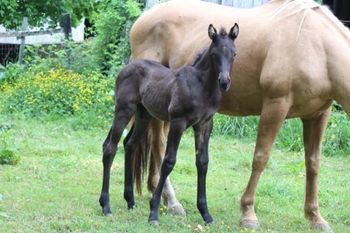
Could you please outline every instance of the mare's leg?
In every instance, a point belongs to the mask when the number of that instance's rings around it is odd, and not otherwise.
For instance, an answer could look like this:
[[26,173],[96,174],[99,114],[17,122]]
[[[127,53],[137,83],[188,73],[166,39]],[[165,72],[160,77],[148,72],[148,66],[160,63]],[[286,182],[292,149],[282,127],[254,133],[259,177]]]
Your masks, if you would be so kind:
[[323,219],[320,213],[318,203],[318,177],[319,165],[321,150],[321,143],[322,139],[328,120],[330,113],[330,108],[327,111],[316,117],[311,119],[302,119],[303,124],[303,128],[305,152],[306,178],[306,187],[305,204],[304,208],[305,212],[305,216],[310,222],[312,228],[324,230],[330,230],[328,223]]
[[213,219],[209,212],[207,207],[206,188],[206,177],[208,166],[209,159],[208,150],[208,145],[210,136],[212,129],[213,123],[211,118],[209,121],[205,123],[200,125],[196,125],[193,127],[195,131],[195,140],[196,156],[197,178],[197,207],[200,212],[202,217],[205,222],[209,224],[213,223]]
[[[168,134],[169,123],[161,121],[157,119],[153,119],[151,122],[151,128],[150,126],[151,132],[151,152],[149,173],[148,182],[148,189],[153,193],[157,186],[159,179],[159,173],[162,159],[165,153],[166,146],[166,137]],[[167,203],[167,211],[171,214],[184,215],[185,211],[183,207],[177,199],[173,188],[170,181],[170,178],[168,177],[164,185],[163,189],[162,196]]]
[[177,119],[170,122],[170,129],[167,142],[166,153],[165,157],[162,163],[161,168],[160,178],[157,186],[150,201],[150,211],[149,220],[151,223],[158,224],[158,215],[161,196],[162,190],[168,176],[172,170],[175,165],[176,161],[176,155],[182,134],[186,128],[186,121],[182,119]]
[[289,104],[286,98],[275,98],[273,99],[265,99],[263,105],[261,113],[258,132],[252,167],[252,172],[248,184],[244,193],[241,199],[241,219],[240,221],[241,227],[252,228],[259,228],[259,223],[255,213],[254,206],[256,188],[260,177],[268,161],[270,152],[273,144],[281,126],[288,112],[289,108]]
[[130,136],[125,144],[125,158],[124,191],[124,198],[127,202],[128,208],[131,209],[134,207],[135,201],[134,203],[133,180],[133,171],[132,173],[133,168],[132,166],[133,156],[136,146],[139,141],[147,132],[148,127],[151,117],[145,108],[139,103],[135,116],[135,123]]
[[112,126],[104,143],[103,144],[103,181],[101,193],[100,197],[99,202],[102,208],[103,213],[106,215],[111,214],[109,199],[109,192],[110,170],[111,166],[117,150],[118,143],[125,128],[136,110],[136,104],[130,103],[128,104],[124,104],[118,105],[116,108],[115,112]]

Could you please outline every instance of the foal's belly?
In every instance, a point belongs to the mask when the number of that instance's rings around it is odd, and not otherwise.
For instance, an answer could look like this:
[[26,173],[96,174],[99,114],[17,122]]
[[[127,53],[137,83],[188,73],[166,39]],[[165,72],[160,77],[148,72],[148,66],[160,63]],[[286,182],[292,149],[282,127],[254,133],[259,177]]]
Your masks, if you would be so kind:
[[141,103],[152,116],[152,117],[165,121],[169,121],[170,117],[169,116],[168,108],[169,104],[169,99],[167,94],[163,94],[161,90],[149,90],[144,92],[143,91],[141,98]]

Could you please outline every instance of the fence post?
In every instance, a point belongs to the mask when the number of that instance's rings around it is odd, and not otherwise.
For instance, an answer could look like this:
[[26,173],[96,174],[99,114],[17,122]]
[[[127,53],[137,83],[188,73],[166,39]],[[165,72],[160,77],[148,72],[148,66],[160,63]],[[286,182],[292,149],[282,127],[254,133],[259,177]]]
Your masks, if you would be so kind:
[[[25,45],[25,35],[23,34],[21,34],[20,38],[21,42],[20,46],[18,62],[20,63],[18,64],[22,64],[23,62],[24,53]],[[24,32],[28,30],[28,18],[26,17],[24,17],[22,23],[22,32]]]
[[65,14],[63,17],[63,27],[66,41],[71,36],[72,30],[71,25],[71,21],[70,14]]
[[65,44],[66,44],[65,48],[67,55],[67,62],[70,67],[71,64],[71,49],[69,44],[69,40],[71,36],[72,31],[71,24],[71,19],[70,14],[65,14],[63,17],[63,29],[65,37]]

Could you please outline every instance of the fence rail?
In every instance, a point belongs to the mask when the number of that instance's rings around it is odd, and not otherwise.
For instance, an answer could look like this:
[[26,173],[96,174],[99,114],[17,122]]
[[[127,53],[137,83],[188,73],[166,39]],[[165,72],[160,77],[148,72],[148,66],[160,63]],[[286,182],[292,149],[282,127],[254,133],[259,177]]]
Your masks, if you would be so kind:
[[62,28],[59,28],[55,29],[44,30],[34,31],[24,31],[6,32],[0,32],[0,37],[4,38],[11,37],[22,37],[39,35],[54,34],[59,33],[63,33],[63,29]]
[[[47,35],[51,35],[59,33],[64,33],[65,37],[65,39],[69,39],[71,35],[72,31],[71,24],[71,19],[69,14],[67,14],[63,16],[64,26],[63,28],[49,29],[45,30],[29,31],[28,28],[28,18],[26,17],[23,18],[22,26],[22,30],[20,31],[0,32],[0,38],[10,38],[15,37],[20,40],[20,44],[18,54],[18,63],[22,63],[23,61],[25,45],[25,38],[29,36]],[[11,47],[9,51],[6,51],[6,47],[0,49],[1,53],[0,61],[5,64],[10,55],[14,53],[15,50]]]

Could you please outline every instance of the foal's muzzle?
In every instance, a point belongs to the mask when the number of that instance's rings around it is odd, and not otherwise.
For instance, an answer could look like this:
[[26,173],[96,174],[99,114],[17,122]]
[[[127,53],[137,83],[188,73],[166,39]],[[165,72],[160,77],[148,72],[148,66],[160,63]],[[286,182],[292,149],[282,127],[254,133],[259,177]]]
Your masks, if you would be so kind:
[[219,73],[219,79],[218,77],[219,85],[221,90],[227,92],[229,90],[231,83],[231,81],[230,76],[228,72],[223,72]]

